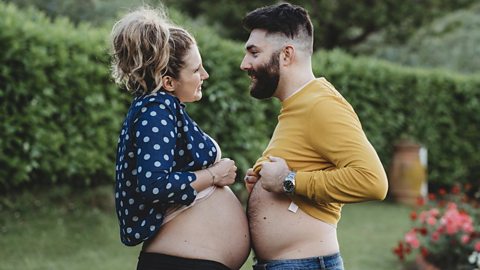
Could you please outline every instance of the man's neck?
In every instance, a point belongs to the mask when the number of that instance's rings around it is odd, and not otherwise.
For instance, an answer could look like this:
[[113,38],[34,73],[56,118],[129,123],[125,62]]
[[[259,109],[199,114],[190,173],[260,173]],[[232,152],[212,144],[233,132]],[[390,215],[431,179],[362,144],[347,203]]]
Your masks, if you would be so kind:
[[310,68],[310,71],[297,72],[291,73],[281,77],[275,95],[279,100],[283,102],[286,99],[294,94],[300,90],[309,82],[316,78]]

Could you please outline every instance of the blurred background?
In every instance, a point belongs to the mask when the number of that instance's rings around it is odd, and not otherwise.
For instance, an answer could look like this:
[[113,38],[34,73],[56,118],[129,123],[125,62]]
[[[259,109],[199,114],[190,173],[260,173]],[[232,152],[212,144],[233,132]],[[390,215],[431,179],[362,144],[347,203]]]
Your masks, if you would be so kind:
[[[190,30],[196,38],[210,79],[204,82],[204,98],[186,109],[201,127],[219,142],[225,155],[235,160],[239,168],[237,183],[231,187],[244,204],[248,196],[242,184],[244,173],[262,153],[276,124],[279,105],[275,100],[255,101],[248,94],[249,78],[239,68],[248,34],[241,26],[242,17],[249,11],[277,1],[191,0],[138,1],[118,0],[0,0],[0,233],[0,269],[134,269],[138,248],[123,247],[119,240],[113,201],[114,166],[117,135],[131,97],[110,79],[109,33],[114,22],[131,9],[145,4],[166,9],[172,20]],[[417,198],[428,199],[428,194],[460,186],[468,199],[477,200],[480,181],[480,2],[476,0],[417,0],[395,1],[320,0],[316,1],[289,1],[307,8],[315,28],[314,75],[326,77],[354,107],[371,142],[378,152],[388,174],[391,188],[386,201],[346,206],[338,229],[347,269],[404,269],[412,266],[413,259],[401,261],[392,250],[411,226],[410,212],[417,208]],[[411,149],[410,154],[402,154],[405,148]],[[250,258],[242,269],[249,269]],[[465,250],[463,261],[470,255]],[[479,218],[477,210],[471,217]]]

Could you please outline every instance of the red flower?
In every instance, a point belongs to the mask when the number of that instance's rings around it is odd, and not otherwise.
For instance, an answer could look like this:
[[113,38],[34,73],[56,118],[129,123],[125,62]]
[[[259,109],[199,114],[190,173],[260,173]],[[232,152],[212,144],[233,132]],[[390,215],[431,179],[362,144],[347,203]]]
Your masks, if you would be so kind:
[[480,240],[478,240],[475,244],[474,246],[475,250],[475,251],[480,252]]
[[431,238],[433,242],[437,242],[438,241],[440,237],[440,233],[437,231],[435,232],[433,232],[431,236]]
[[418,229],[418,232],[422,235],[424,236],[427,235],[428,232],[427,229],[428,228],[422,227]]
[[397,255],[400,260],[404,260],[404,249],[403,242],[401,241],[399,241],[398,246],[394,248],[393,252]]
[[451,193],[454,194],[459,194],[460,192],[461,191],[459,186],[458,185],[454,185],[451,190]]
[[[480,216],[480,201],[470,198],[461,185],[456,185],[449,189],[439,189],[437,194],[429,194],[427,198],[418,197],[417,202],[417,206],[415,210],[410,212],[409,215],[412,225],[398,244],[393,251],[401,261],[408,259],[409,254],[422,256],[433,264],[442,265],[446,263],[449,258],[459,259],[475,252],[480,253],[480,227],[478,227]],[[447,269],[458,269],[457,266],[449,265]],[[478,191],[474,194],[480,194]]]
[[417,236],[416,231],[417,230],[413,229],[412,230],[407,233],[406,232],[405,238],[405,242],[413,248],[417,249],[420,245],[420,242]]
[[418,197],[417,199],[417,203],[415,203],[419,206],[423,206],[425,205],[425,201],[423,197]]
[[420,250],[422,255],[425,259],[427,257],[429,253],[427,249],[425,247],[421,247],[421,248]]
[[461,242],[463,245],[467,244],[470,240],[470,236],[466,234],[465,234],[461,236]]

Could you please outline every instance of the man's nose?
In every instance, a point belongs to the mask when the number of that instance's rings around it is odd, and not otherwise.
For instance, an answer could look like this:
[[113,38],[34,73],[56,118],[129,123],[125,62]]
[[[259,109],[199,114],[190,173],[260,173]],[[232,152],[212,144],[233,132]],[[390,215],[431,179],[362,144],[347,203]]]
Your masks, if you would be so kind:
[[245,71],[246,71],[251,68],[251,64],[249,64],[247,60],[247,56],[245,56],[242,61],[240,65],[240,69],[244,70]]

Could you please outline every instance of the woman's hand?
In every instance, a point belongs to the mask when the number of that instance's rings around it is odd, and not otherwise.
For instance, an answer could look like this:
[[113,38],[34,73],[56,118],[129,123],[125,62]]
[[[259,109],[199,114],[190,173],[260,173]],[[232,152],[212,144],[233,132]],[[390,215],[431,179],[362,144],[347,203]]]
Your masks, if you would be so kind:
[[220,186],[220,187],[230,185],[234,183],[235,182],[236,172],[237,168],[234,161],[228,158],[222,158],[221,160],[210,167],[207,169],[210,171],[213,176],[213,185]]
[[246,188],[249,193],[252,191],[255,184],[259,179],[259,176],[254,172],[253,168],[249,168],[246,173],[246,175],[244,179]]

